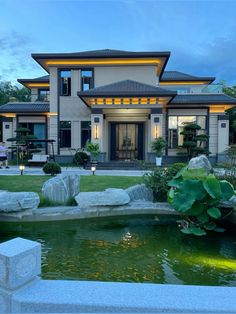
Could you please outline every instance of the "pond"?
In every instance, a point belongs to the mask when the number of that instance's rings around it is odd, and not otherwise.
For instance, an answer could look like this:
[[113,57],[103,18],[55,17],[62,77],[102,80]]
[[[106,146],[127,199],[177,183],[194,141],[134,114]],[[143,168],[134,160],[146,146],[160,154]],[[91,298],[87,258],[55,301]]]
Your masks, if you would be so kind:
[[2,242],[18,236],[40,242],[42,246],[42,278],[47,279],[88,280],[113,281],[178,284],[236,286],[236,238],[229,234],[211,234],[206,237],[195,237],[182,234],[174,222],[167,222],[154,216],[133,217],[106,219],[102,218],[90,220],[79,220],[29,223],[9,222],[0,223],[0,241]]

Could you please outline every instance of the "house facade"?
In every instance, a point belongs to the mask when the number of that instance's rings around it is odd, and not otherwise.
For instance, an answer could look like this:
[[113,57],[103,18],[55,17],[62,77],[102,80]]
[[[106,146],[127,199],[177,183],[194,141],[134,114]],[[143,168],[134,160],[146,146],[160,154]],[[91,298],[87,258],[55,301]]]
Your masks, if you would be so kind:
[[[164,137],[168,144],[165,153],[165,158],[170,161],[178,161],[184,137],[181,133],[185,124],[189,122],[194,122],[201,126],[201,133],[209,134],[208,146],[211,158],[216,161],[220,159],[228,145],[229,135],[229,121],[226,110],[236,105],[236,99],[223,94],[221,85],[214,84],[215,77],[201,77],[176,71],[165,71],[171,52],[131,52],[106,49],[93,51],[73,53],[48,53],[32,54],[33,59],[48,72],[48,75],[33,79],[18,79],[19,82],[31,90],[31,102],[10,102],[0,107],[0,114],[2,118],[2,140],[6,142],[10,138],[14,136],[14,131],[19,127],[28,127],[38,139],[49,139],[55,141],[54,147],[57,160],[64,161],[71,159],[76,149],[85,147],[87,140],[98,143],[101,151],[100,161],[118,161],[139,160],[154,161],[155,156],[152,150],[152,142],[159,137]],[[50,145],[45,144],[42,146],[49,154],[51,149]]]

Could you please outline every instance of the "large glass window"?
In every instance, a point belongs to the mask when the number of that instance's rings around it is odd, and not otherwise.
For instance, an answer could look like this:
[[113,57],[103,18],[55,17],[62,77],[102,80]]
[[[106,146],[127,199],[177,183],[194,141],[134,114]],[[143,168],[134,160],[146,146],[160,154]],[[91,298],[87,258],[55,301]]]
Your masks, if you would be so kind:
[[61,121],[60,124],[60,147],[62,148],[71,147],[71,121]]
[[46,139],[46,127],[45,123],[19,123],[19,128],[26,128],[30,130],[33,135],[37,137],[37,139]]
[[184,128],[184,126],[188,123],[197,123],[200,127],[201,125],[201,130],[197,131],[197,134],[202,134],[206,133],[206,116],[169,116],[168,123],[168,147],[174,149],[178,148],[178,147],[183,145],[184,137],[181,133],[183,132]]
[[70,96],[71,94],[71,70],[61,70],[60,73],[60,84],[61,82],[60,91],[60,95],[63,96]]
[[49,101],[49,90],[47,89],[38,89],[38,100],[41,101]]
[[86,142],[89,140],[91,140],[91,122],[89,121],[81,121],[81,147],[85,147],[86,146]]
[[94,87],[93,70],[91,69],[85,69],[81,70],[81,90],[84,91],[88,90]]

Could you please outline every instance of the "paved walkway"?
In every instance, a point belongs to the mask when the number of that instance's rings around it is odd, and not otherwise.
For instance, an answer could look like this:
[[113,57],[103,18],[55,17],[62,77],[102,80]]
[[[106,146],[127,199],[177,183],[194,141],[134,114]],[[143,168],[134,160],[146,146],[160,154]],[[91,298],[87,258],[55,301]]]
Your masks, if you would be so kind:
[[[137,170],[97,170],[96,175],[118,176],[140,176],[149,171]],[[85,170],[81,168],[75,167],[62,167],[62,173],[71,174],[87,175],[91,175],[91,171],[89,170]],[[20,172],[18,167],[16,166],[12,166],[8,169],[0,169],[0,175],[20,175]],[[42,168],[38,167],[39,168],[33,167],[26,167],[24,173],[24,175],[44,175]]]

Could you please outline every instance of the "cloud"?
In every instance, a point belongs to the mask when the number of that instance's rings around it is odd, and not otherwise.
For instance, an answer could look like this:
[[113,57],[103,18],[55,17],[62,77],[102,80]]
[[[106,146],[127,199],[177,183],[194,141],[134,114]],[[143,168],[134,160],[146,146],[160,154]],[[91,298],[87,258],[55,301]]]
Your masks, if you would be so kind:
[[33,61],[31,57],[31,53],[34,49],[34,44],[35,44],[33,39],[22,34],[14,31],[0,35],[0,48],[1,46],[0,55],[0,76],[1,80],[12,81],[16,82],[17,78],[24,76],[24,72],[27,77],[32,73],[40,69],[38,65]]

